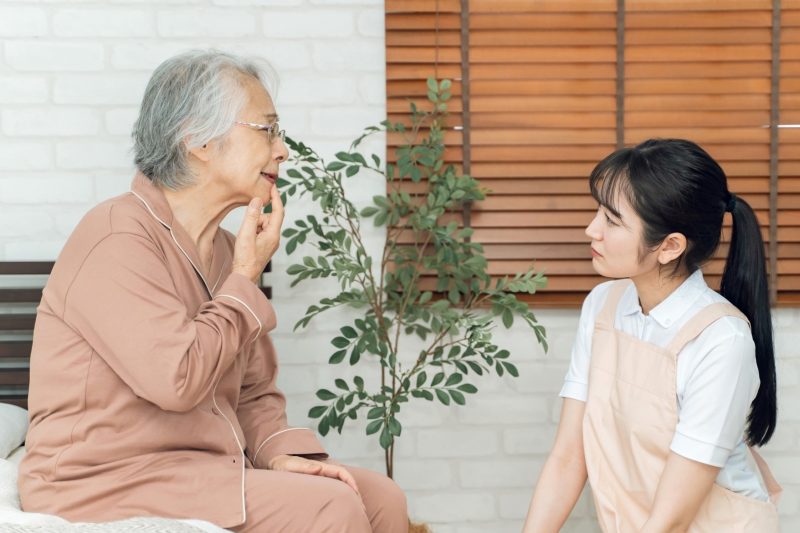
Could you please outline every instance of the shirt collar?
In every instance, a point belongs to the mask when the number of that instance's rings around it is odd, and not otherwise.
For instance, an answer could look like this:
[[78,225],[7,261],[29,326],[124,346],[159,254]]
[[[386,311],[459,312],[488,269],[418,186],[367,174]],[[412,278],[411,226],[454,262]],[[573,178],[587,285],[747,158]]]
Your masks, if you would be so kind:
[[148,212],[169,231],[176,245],[189,261],[200,278],[211,296],[228,264],[225,241],[220,234],[222,230],[218,229],[214,242],[211,267],[208,273],[204,271],[197,248],[194,242],[178,221],[174,219],[174,215],[163,191],[141,172],[137,172],[133,179],[131,186],[131,191],[145,206]]
[[141,172],[137,172],[133,179],[131,186],[131,190],[145,205],[151,215],[167,228],[171,229],[174,222],[173,214],[170,206],[162,190]]
[[[692,274],[675,290],[652,310],[649,315],[658,324],[664,328],[668,328],[677,322],[681,317],[702,294],[707,287],[702,271],[698,269]],[[627,290],[619,304],[623,315],[627,316],[642,312],[635,286],[632,283],[632,290]]]

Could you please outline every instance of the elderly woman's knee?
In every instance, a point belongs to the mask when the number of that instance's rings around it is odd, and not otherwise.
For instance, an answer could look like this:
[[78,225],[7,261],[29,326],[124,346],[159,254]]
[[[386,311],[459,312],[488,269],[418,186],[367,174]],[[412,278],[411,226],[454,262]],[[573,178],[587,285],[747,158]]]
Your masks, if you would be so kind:
[[391,513],[392,515],[396,514],[405,520],[407,517],[407,500],[404,492],[395,481],[385,476],[381,476],[377,484],[373,489],[378,491],[379,500],[379,504],[385,512]]
[[337,483],[332,485],[324,503],[318,511],[317,526],[320,531],[326,531],[348,533],[371,533],[372,529],[362,501],[358,494],[344,483]]

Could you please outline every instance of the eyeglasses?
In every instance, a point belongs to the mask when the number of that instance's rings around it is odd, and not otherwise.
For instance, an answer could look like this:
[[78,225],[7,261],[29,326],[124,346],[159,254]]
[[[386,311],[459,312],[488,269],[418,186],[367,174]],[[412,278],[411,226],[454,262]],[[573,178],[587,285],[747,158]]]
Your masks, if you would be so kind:
[[278,137],[283,141],[285,141],[285,130],[279,130],[279,123],[276,121],[270,125],[241,121],[237,121],[236,124],[246,126],[261,131],[267,132],[269,143],[274,143]]

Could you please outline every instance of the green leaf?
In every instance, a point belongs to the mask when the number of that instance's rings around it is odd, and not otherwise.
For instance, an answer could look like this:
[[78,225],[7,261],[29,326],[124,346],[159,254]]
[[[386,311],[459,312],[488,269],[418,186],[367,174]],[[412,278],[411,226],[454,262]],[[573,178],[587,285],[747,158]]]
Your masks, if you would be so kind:
[[446,392],[444,390],[440,389],[435,389],[435,391],[436,395],[440,402],[444,404],[445,405],[449,405],[450,403],[450,398]]
[[519,377],[519,373],[518,370],[514,364],[505,362],[503,364],[508,373],[514,377]]
[[459,291],[455,288],[451,288],[448,292],[448,298],[450,302],[457,305],[460,299],[460,295]]
[[371,420],[373,419],[377,419],[382,417],[384,413],[384,409],[381,407],[373,407],[368,411],[367,415],[367,419]]
[[331,172],[339,171],[340,170],[346,166],[345,164],[341,162],[336,161],[330,163],[326,166],[326,170],[327,170]]
[[364,388],[364,379],[359,376],[355,376],[353,379],[354,385],[356,386],[357,390],[362,391]]
[[338,388],[342,390],[349,391],[349,387],[346,382],[342,379],[341,378],[337,378],[336,380],[335,378],[335,384]]
[[360,169],[361,168],[355,165],[354,165],[347,167],[346,174],[347,177],[351,177],[358,173]]
[[478,389],[473,385],[468,383],[458,385],[457,389],[465,393],[473,394],[477,392]]
[[345,348],[350,345],[350,340],[344,337],[335,337],[331,342],[334,347],[339,348]]
[[360,213],[361,216],[367,218],[372,216],[378,213],[379,209],[376,207],[372,206],[368,206],[363,209]]
[[379,440],[380,446],[384,449],[388,449],[393,442],[393,438],[391,434],[385,426],[380,435]]
[[326,389],[319,389],[316,394],[317,397],[321,400],[326,401],[334,399],[338,396],[330,391]]
[[330,425],[328,417],[322,417],[318,425],[318,430],[322,436],[326,436],[330,429]]
[[380,429],[383,424],[383,419],[379,419],[377,420],[373,420],[375,421],[369,423],[366,428],[366,435],[371,435],[375,433]]
[[398,437],[401,435],[402,428],[400,422],[395,418],[393,417],[389,419],[388,427],[389,431],[393,436]]
[[308,414],[309,418],[315,419],[321,417],[326,411],[328,409],[327,406],[315,406],[310,409]]
[[288,275],[295,275],[304,272],[306,269],[303,265],[295,264],[291,265],[287,270]]
[[353,328],[349,326],[344,326],[340,330],[344,336],[348,339],[355,339],[358,335],[354,328]]
[[428,91],[435,93],[437,93],[439,89],[436,79],[432,78],[428,78],[427,81],[427,85]]
[[350,366],[357,364],[360,359],[361,354],[362,352],[357,345],[353,347],[353,348],[350,355],[349,362]]
[[435,375],[431,383],[430,384],[431,387],[435,387],[443,381],[445,377],[445,373],[441,372]]
[[455,403],[459,405],[465,405],[465,399],[464,395],[460,392],[456,390],[449,390],[449,393]]
[[334,353],[329,359],[329,364],[337,364],[342,362],[343,361],[346,354],[347,350],[339,350]]
[[461,382],[462,380],[462,375],[457,373],[452,373],[454,374],[450,374],[450,375],[445,383],[445,386],[448,387],[455,385]]
[[418,374],[416,381],[416,387],[418,388],[422,386],[425,382],[427,378],[427,374],[423,371]]
[[504,325],[507,329],[511,327],[513,324],[513,316],[512,312],[508,309],[505,309],[502,314],[502,321]]

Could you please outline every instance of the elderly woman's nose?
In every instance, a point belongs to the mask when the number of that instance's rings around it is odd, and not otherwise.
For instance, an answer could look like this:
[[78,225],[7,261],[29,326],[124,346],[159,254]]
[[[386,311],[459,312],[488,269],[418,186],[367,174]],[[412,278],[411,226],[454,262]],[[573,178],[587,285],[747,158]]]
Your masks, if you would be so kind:
[[288,149],[284,141],[279,137],[273,149],[274,150],[273,155],[276,161],[281,162],[285,161],[288,157]]

